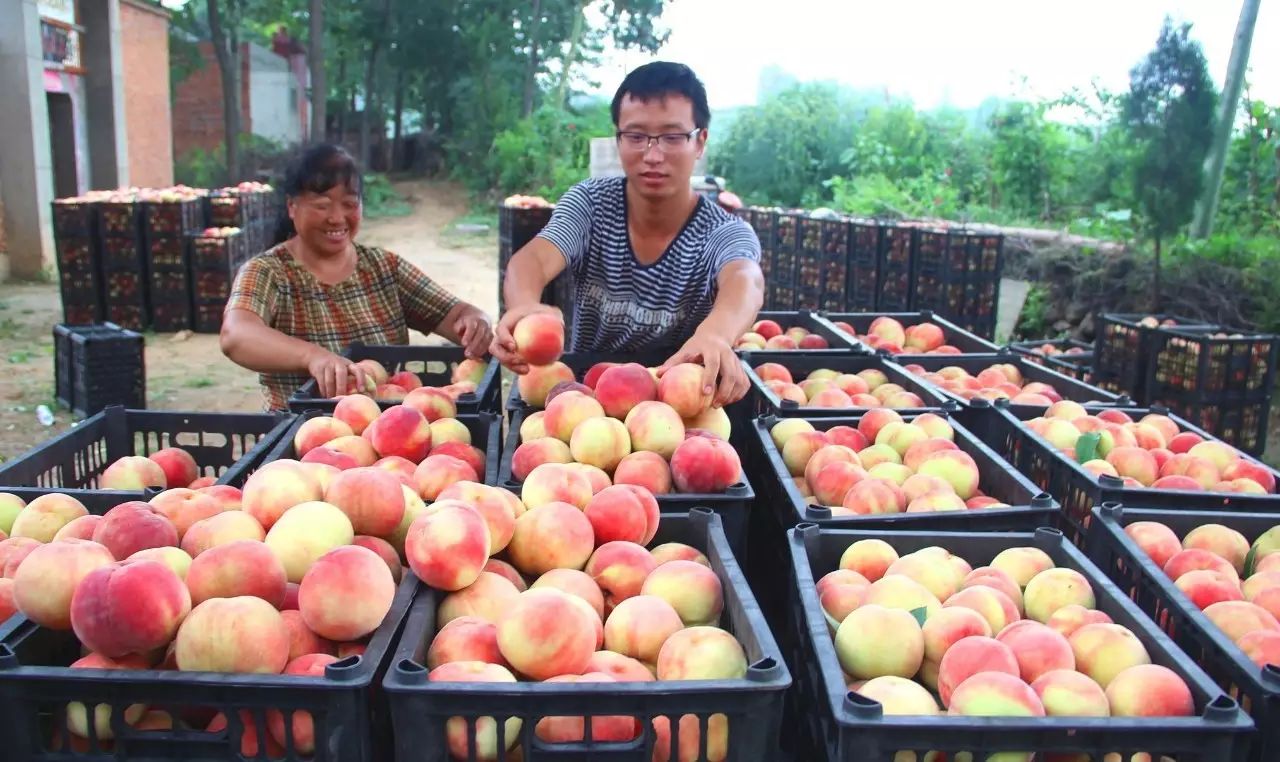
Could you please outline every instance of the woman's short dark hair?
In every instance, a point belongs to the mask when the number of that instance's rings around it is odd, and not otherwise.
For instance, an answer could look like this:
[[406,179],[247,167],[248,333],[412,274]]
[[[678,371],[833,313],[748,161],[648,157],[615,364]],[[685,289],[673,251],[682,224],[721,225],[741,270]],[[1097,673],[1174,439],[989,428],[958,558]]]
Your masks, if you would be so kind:
[[[362,195],[362,176],[356,160],[341,146],[325,143],[308,147],[295,157],[287,166],[280,191],[285,198],[295,198],[305,193],[324,193],[339,185],[345,186],[357,195]],[[297,233],[286,209],[283,204],[274,237],[275,244],[282,243]]]
[[705,87],[689,66],[679,63],[659,61],[643,65],[629,73],[618,88],[611,105],[611,114],[615,127],[619,126],[620,109],[623,98],[628,94],[641,102],[672,95],[686,96],[692,103],[695,126],[700,129],[709,127],[710,115]]

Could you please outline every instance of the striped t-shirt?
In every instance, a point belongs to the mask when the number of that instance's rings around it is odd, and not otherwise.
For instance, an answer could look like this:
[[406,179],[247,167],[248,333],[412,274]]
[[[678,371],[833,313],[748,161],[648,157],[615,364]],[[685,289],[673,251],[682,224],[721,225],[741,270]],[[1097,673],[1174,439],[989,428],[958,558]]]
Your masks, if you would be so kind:
[[725,265],[736,260],[760,261],[760,242],[749,225],[702,197],[688,221],[659,259],[651,265],[644,265],[634,256],[628,232],[624,177],[588,179],[574,186],[559,201],[548,224],[539,235],[554,244],[565,257],[574,281],[571,348],[575,351],[605,352],[678,349],[709,314],[717,293],[717,276]]

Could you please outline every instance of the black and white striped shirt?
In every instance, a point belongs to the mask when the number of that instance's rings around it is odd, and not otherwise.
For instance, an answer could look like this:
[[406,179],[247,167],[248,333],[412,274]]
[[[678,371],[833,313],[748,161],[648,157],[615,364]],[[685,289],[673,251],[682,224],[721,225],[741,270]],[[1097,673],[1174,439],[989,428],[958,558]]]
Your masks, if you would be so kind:
[[550,221],[539,235],[561,251],[574,278],[571,349],[575,351],[605,352],[679,349],[710,312],[717,292],[717,277],[724,265],[737,260],[760,261],[760,243],[749,225],[701,196],[692,215],[661,257],[649,266],[637,261],[628,234],[625,177],[592,178],[575,185],[558,202]]

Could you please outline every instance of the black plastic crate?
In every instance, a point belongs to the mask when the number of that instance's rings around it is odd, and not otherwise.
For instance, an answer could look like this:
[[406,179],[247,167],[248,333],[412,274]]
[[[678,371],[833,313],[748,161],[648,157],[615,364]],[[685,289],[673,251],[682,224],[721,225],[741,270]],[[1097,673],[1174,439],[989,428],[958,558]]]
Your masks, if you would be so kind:
[[57,324],[53,329],[56,400],[77,415],[89,416],[112,404],[136,408],[145,408],[145,339],[139,334],[108,323],[85,325]]
[[548,224],[554,211],[554,207],[538,207],[532,208],[514,207],[500,204],[498,210],[498,233],[500,245],[499,267],[504,269],[510,257],[531,240]]
[[1003,269],[1003,234],[979,229],[966,228],[949,231],[949,246],[953,259],[962,255],[964,263],[964,287],[963,306],[952,316],[968,329],[985,337],[993,337]]
[[914,227],[912,231],[911,277],[912,283],[911,309],[929,309],[949,315],[962,315],[966,305],[965,296],[966,265],[964,248],[960,245],[952,249],[950,232],[944,228]]
[[800,229],[803,219],[807,216],[804,211],[796,210],[779,211],[777,218],[774,239],[774,250],[780,253],[793,254],[800,248]]
[[[259,740],[267,737],[267,715],[272,710],[281,710],[291,719],[295,711],[311,713],[316,739],[314,754],[304,754],[291,742],[285,749],[286,758],[362,762],[388,759],[390,730],[385,698],[379,688],[418,585],[407,571],[384,621],[370,637],[363,655],[344,658],[327,666],[323,677],[146,670],[87,670],[67,668],[82,652],[73,632],[42,629],[19,614],[0,627],[0,706],[7,721],[6,744],[12,759],[53,760],[88,758],[108,760],[162,759],[241,760],[243,723],[251,722]],[[115,744],[108,750],[98,738],[84,740],[88,750],[84,755],[58,751],[50,740],[58,730],[66,737],[66,705],[80,701],[95,714],[109,707]],[[169,714],[176,728],[180,720],[199,718],[200,730],[140,731],[130,728],[122,719],[126,707],[140,703]],[[200,732],[217,711],[230,723],[225,731]],[[264,743],[255,759],[269,759]]]
[[192,327],[194,332],[201,333],[220,333],[225,304],[218,302],[211,303],[195,303],[192,307]]
[[149,237],[171,237],[181,240],[185,234],[195,232],[204,227],[203,201],[198,197],[185,200],[160,202],[156,201],[148,202],[144,205],[145,227]]
[[[391,374],[403,371],[416,373],[425,386],[442,387],[451,384],[453,365],[466,359],[462,348],[453,346],[428,346],[414,345],[398,346],[370,345],[355,341],[341,354],[352,361],[368,359],[376,360]],[[482,412],[500,412],[501,379],[500,366],[496,360],[490,358],[484,375],[475,392],[462,394],[456,401],[457,412],[461,415]],[[291,411],[320,410],[330,415],[337,403],[337,398],[319,398],[315,380],[311,379],[294,393],[288,403]],[[382,400],[378,402],[383,409],[400,402]]]
[[[154,296],[159,291],[153,291],[153,296],[150,307],[150,315],[149,324],[152,331],[163,333],[169,333],[192,329],[193,323],[190,300],[186,299],[184,293],[178,292],[182,298],[171,300],[162,300]],[[161,288],[162,280],[167,283],[175,278],[176,274],[169,274],[165,277],[158,277],[166,274],[159,274],[153,273],[153,289]],[[181,280],[185,286],[186,281],[184,276]]]
[[771,252],[776,249],[776,239],[778,224],[778,210],[765,208],[750,208],[748,222],[756,233],[763,250]]
[[122,270],[104,273],[104,317],[108,321],[132,330],[143,330],[147,327],[149,286],[146,276],[140,269],[135,271]]
[[1258,732],[1249,757],[1254,762],[1264,762],[1280,758],[1280,665],[1258,666],[1216,626],[1199,609],[1124,531],[1127,526],[1142,521],[1160,522],[1181,538],[1198,526],[1209,523],[1221,524],[1242,533],[1251,542],[1280,522],[1275,514],[1227,513],[1130,508],[1115,502],[1093,508],[1094,529],[1089,538],[1090,558],[1184,651],[1228,694],[1234,696],[1254,719]]
[[133,237],[118,236],[112,237],[105,237],[100,241],[102,269],[109,273],[115,271],[145,272],[148,248],[145,239],[141,235]]
[[185,271],[188,265],[188,238],[181,236],[170,236],[150,235],[147,242],[147,259],[149,266],[152,270],[181,269]]
[[793,285],[780,283],[772,284],[766,286],[766,295],[764,303],[764,309],[775,311],[784,310],[788,311],[795,310],[798,302],[797,291]]
[[[743,469],[741,481],[732,485],[724,493],[674,493],[654,495],[662,512],[684,512],[696,507],[705,507],[715,512],[723,523],[725,533],[735,556],[746,559],[748,526],[749,517],[755,502],[756,494],[747,476],[747,460],[740,447],[736,447]],[[511,410],[507,435],[497,479],[498,485],[519,496],[523,483],[512,479],[512,457],[521,443],[520,428],[529,413],[528,409]]]
[[[852,516],[833,516],[828,508],[803,497],[795,486],[769,431],[782,419],[766,415],[752,421],[752,473],[757,475],[758,503],[750,518],[748,575],[770,621],[779,624],[788,621],[785,610],[791,578],[785,532],[803,521],[829,528],[934,531],[1028,531],[1041,526],[1058,526],[1059,507],[1050,497],[1014,469],[946,411],[934,411],[939,415],[950,418],[958,448],[972,456],[980,469],[980,485],[984,493],[1005,502],[1011,507],[925,513]],[[806,418],[818,432],[838,426],[858,427],[860,416],[843,418]],[[921,413],[903,414],[903,419],[912,420]]]
[[1206,402],[1193,395],[1187,398],[1169,395],[1152,403],[1162,405],[1217,437],[1252,455],[1259,456],[1265,451],[1267,444],[1267,434],[1270,428],[1270,397],[1252,401]]
[[879,266],[879,256],[883,226],[873,220],[853,219],[847,223],[849,255],[847,266],[847,280],[845,306],[844,310],[855,311],[875,311],[879,290],[878,282]]
[[770,320],[776,322],[784,332],[794,327],[802,328],[825,339],[828,345],[826,349],[777,350],[785,352],[798,353],[821,357],[847,355],[853,352],[864,353],[868,350],[862,345],[836,328],[822,317],[816,310],[802,309],[782,310],[768,309],[757,313],[756,321]]
[[60,293],[63,311],[64,323],[82,325],[103,321],[105,314],[105,305],[101,275],[97,268],[77,270],[60,267],[59,272]]
[[[903,325],[904,330],[913,326],[925,323],[933,323],[941,328],[944,336],[944,345],[953,347],[963,354],[983,354],[999,352],[1000,348],[993,343],[965,329],[930,309],[913,312],[883,313],[879,312],[845,313],[824,313],[820,318],[831,324],[833,328],[861,345],[866,346],[857,336],[866,335],[873,321],[881,317],[893,318]],[[897,356],[900,358],[911,358],[919,354],[908,350]],[[843,323],[854,329],[857,335],[851,335],[838,324]]]
[[803,294],[807,295],[813,304],[812,309],[820,309],[824,299],[832,299],[843,305],[848,282],[849,240],[849,225],[844,219],[825,219],[808,217],[800,220],[800,247],[797,253],[797,264],[796,283]]
[[900,312],[911,310],[912,274],[913,228],[891,224],[881,225],[881,233],[877,257],[878,283],[875,311]]
[[232,191],[228,192],[214,192],[206,197],[207,213],[207,219],[210,227],[233,227],[246,228],[256,219],[251,214],[250,207],[253,203],[247,195]]
[[854,374],[866,370],[879,370],[887,376],[889,383],[899,384],[904,390],[918,395],[925,403],[917,408],[899,409],[900,413],[917,410],[923,411],[940,409],[946,406],[957,407],[956,403],[916,377],[881,357],[872,355],[822,356],[807,352],[773,351],[750,351],[740,355],[753,389],[749,395],[754,415],[776,415],[784,417],[837,417],[853,415],[868,408],[859,407],[839,408],[821,408],[801,406],[790,400],[784,400],[768,388],[754,369],[766,363],[774,363],[786,367],[797,384],[815,370],[825,369]]
[[134,201],[120,201],[116,202],[104,201],[95,205],[98,216],[97,231],[104,238],[114,237],[137,238],[141,236],[142,230],[142,203]]
[[1166,396],[1196,395],[1205,402],[1238,399],[1256,399],[1270,395],[1274,381],[1275,366],[1280,355],[1280,336],[1251,333],[1225,328],[1212,329],[1157,330],[1150,340],[1155,352],[1149,367],[1147,381],[1147,396],[1155,402]]
[[71,237],[82,238],[93,238],[96,234],[98,213],[96,207],[96,202],[79,200],[55,200],[51,205],[55,238]]
[[[497,485],[500,465],[502,437],[502,418],[495,413],[483,412],[475,414],[457,416],[457,420],[466,426],[471,436],[471,444],[485,453],[485,472],[478,475],[486,485]],[[262,458],[258,466],[278,460],[298,458],[294,445],[294,439],[298,431],[307,420],[324,415],[330,415],[332,411],[323,411],[311,409],[294,417],[289,427]],[[225,482],[239,487],[250,474],[248,470],[243,470],[235,479]]]
[[[1011,406],[997,405],[986,418],[984,441],[1023,474],[1058,501],[1063,507],[1064,529],[1078,544],[1090,530],[1091,508],[1104,502],[1116,501],[1135,506],[1176,510],[1275,512],[1280,524],[1280,495],[1272,494],[1215,493],[1124,486],[1122,481],[1106,475],[1096,478],[1075,461],[1060,453],[1045,440],[1026,426],[1024,422],[1043,414],[1043,409],[1016,409]],[[1167,415],[1184,431],[1197,434],[1208,441],[1216,438],[1160,406],[1147,407],[1117,407],[1135,421],[1149,413]],[[1247,459],[1262,466],[1280,483],[1280,472],[1245,455]],[[1091,416],[1106,410],[1106,406],[1086,405]]]
[[[445,727],[450,717],[464,717],[469,730],[480,717],[496,717],[497,727],[505,729],[507,718],[520,717],[523,721],[518,740],[523,752],[520,758],[532,762],[551,759],[650,760],[656,741],[650,720],[663,715],[676,724],[683,715],[697,715],[699,730],[705,734],[709,716],[722,713],[727,718],[728,744],[726,761],[776,759],[784,696],[792,681],[780,650],[753,597],[717,516],[700,508],[683,514],[663,513],[653,543],[682,542],[703,551],[723,585],[724,596],[723,626],[742,643],[749,664],[746,677],[740,680],[597,683],[428,683],[425,654],[436,630],[436,609],[443,594],[424,585],[411,609],[384,683],[395,728],[396,762],[443,762],[449,758]],[[615,743],[585,741],[562,745],[543,743],[533,733],[539,718],[553,716],[603,717],[620,715],[640,718],[641,732],[635,741]]]
[[59,271],[86,272],[95,270],[99,267],[100,252],[98,239],[92,237],[65,235],[55,235],[55,247],[56,263]]
[[1009,343],[1008,348],[1018,354],[1025,356],[1033,362],[1047,366],[1065,375],[1087,382],[1092,368],[1094,355],[1094,345],[1068,338],[1052,339],[1028,340]]
[[[1155,759],[1169,754],[1181,762],[1213,762],[1243,759],[1254,726],[1235,701],[1221,691],[1190,657],[1178,649],[1083,553],[1066,542],[1060,532],[1046,528],[1020,533],[850,531],[828,529],[806,524],[787,532],[798,596],[791,613],[801,637],[793,658],[796,702],[791,720],[806,732],[813,745],[805,759],[825,759],[844,762],[893,762],[898,751],[915,752],[921,758],[929,751],[945,752],[953,760],[962,749],[979,761],[996,752],[1035,752],[1038,760],[1048,752],[1079,753],[1094,761],[1116,751],[1125,759],[1135,752],[1150,751]],[[853,542],[865,539],[884,539],[902,555],[931,546],[941,546],[978,568],[1006,548],[1032,546],[1048,554],[1056,566],[1074,569],[1090,580],[1100,610],[1138,636],[1153,662],[1176,672],[1191,689],[1197,716],[1160,718],[1093,718],[1051,717],[1037,718],[885,716],[879,704],[847,689],[814,585],[826,573],[837,568],[841,553]]]
[[228,236],[213,236],[195,235],[189,237],[191,269],[195,271],[227,271],[234,274],[239,267],[250,258],[250,254],[246,234],[242,231]]
[[[143,411],[111,406],[83,421],[77,426],[43,443],[25,454],[0,465],[0,489],[11,486],[98,490],[98,477],[119,458],[134,455],[145,456],[168,447],[179,447],[187,451],[196,462],[199,476],[216,476],[220,484],[243,482],[243,475],[255,469],[294,421],[294,416],[253,413],[212,413]],[[113,491],[122,501],[147,499],[143,492]]]
[[1155,353],[1154,340],[1157,327],[1143,326],[1140,321],[1150,318],[1159,322],[1172,321],[1179,327],[1215,328],[1190,318],[1169,314],[1138,314],[1102,313],[1097,317],[1093,374],[1093,382],[1102,388],[1128,395],[1140,404],[1147,404],[1146,393],[1147,367]]

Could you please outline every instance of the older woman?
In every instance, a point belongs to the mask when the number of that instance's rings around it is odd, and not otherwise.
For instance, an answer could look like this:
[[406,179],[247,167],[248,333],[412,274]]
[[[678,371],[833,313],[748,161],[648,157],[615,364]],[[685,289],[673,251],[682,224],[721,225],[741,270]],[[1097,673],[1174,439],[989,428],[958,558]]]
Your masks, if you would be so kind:
[[285,410],[288,397],[310,378],[316,378],[321,395],[331,397],[365,385],[364,371],[338,353],[355,340],[373,344],[408,344],[408,328],[441,336],[464,347],[467,357],[482,358],[492,338],[491,321],[482,311],[448,293],[416,267],[392,252],[355,242],[362,216],[361,177],[354,159],[340,147],[322,144],[305,151],[289,168],[283,184],[288,218],[282,218],[276,245],[246,263],[237,276],[225,310],[220,340],[223,353],[237,364],[259,373],[268,409]]

